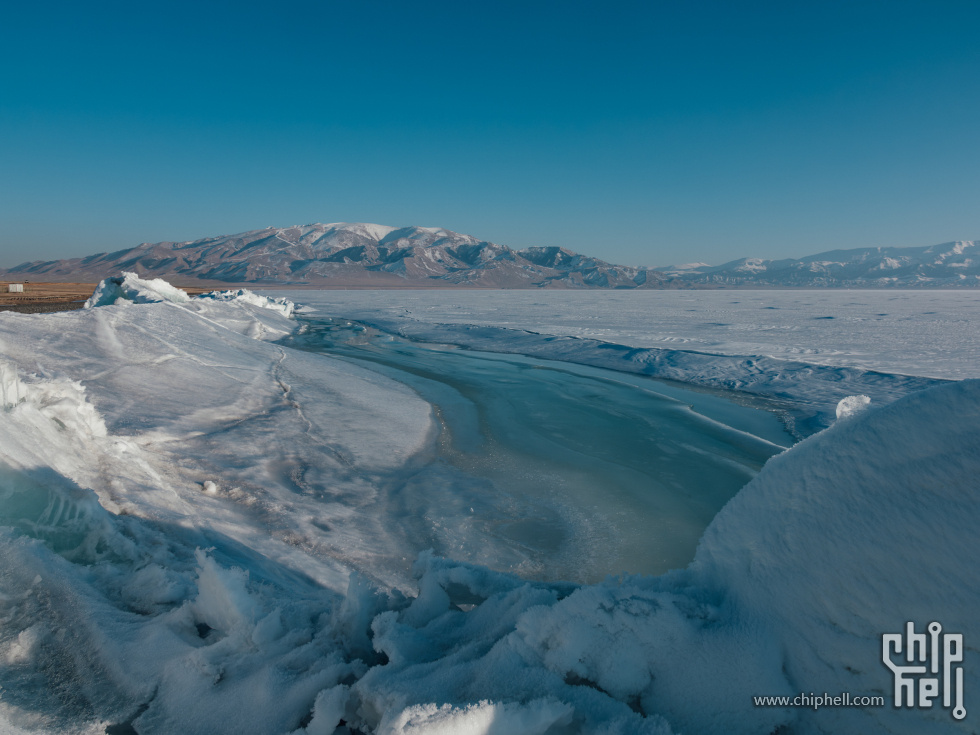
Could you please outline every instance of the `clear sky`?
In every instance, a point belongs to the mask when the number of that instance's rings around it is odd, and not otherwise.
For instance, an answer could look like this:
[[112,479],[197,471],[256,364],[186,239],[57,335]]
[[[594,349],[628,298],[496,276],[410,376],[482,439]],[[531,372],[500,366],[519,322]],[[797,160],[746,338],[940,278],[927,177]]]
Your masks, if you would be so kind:
[[479,3],[359,0],[307,2],[94,2],[7,3],[0,19],[0,266],[116,250],[146,241],[186,240],[265,227],[340,221],[439,226],[516,247],[555,244],[624,264],[719,263],[742,256],[793,257],[836,248],[925,245],[980,236],[980,2],[838,0],[589,2],[530,0]]

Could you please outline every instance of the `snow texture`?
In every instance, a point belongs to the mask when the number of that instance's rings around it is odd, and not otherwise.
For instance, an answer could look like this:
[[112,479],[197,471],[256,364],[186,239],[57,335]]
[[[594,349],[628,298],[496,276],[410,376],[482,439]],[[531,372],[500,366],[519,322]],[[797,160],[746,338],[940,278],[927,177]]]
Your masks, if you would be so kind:
[[197,299],[41,315],[0,314],[0,688],[0,730],[15,733],[141,733],[600,733],[967,733],[973,720],[955,721],[946,708],[753,708],[751,696],[817,692],[888,695],[893,682],[880,660],[882,634],[939,619],[945,630],[963,633],[968,649],[965,682],[969,708],[980,681],[972,658],[979,635],[980,581],[975,560],[980,557],[980,380],[947,383],[850,416],[777,456],[714,518],[689,568],[658,577],[619,577],[594,585],[536,582],[426,553],[414,563],[411,585],[385,583],[389,572],[372,568],[372,544],[385,535],[369,521],[379,483],[417,462],[433,439],[429,407],[405,386],[321,356],[289,351],[268,341],[291,328],[284,314],[238,300]]

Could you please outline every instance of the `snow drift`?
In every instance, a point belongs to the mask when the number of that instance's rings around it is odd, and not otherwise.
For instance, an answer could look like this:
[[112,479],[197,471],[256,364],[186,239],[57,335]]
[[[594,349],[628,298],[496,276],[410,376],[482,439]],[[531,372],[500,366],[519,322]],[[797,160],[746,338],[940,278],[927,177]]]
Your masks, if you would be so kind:
[[[591,586],[534,582],[424,553],[413,567],[414,584],[390,583],[392,571],[372,566],[372,544],[384,534],[369,524],[376,483],[416,461],[433,437],[427,405],[398,384],[315,355],[298,354],[266,341],[290,329],[284,314],[239,300],[193,300],[60,314],[0,316],[2,422],[0,428],[0,724],[9,732],[84,733],[244,733],[744,733],[958,733],[972,728],[943,709],[853,708],[819,709],[752,707],[752,696],[818,692],[889,695],[893,683],[881,660],[881,635],[938,619],[976,651],[980,504],[980,380],[947,384],[854,414],[773,459],[715,518],[689,568],[659,577],[622,577]],[[977,691],[976,668],[966,665],[966,695]]]

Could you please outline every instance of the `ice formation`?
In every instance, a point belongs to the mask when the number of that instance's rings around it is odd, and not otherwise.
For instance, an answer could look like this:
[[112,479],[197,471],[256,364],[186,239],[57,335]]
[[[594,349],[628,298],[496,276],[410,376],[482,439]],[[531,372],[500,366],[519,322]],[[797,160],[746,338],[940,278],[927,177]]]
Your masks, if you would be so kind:
[[870,405],[871,401],[870,397],[865,395],[855,395],[843,398],[838,402],[836,410],[836,417],[838,420],[850,417],[864,410]]
[[308,292],[304,304],[333,316],[356,320],[408,338],[459,345],[473,349],[553,359],[760,395],[782,404],[798,436],[803,437],[834,423],[837,403],[849,395],[866,394],[878,405],[947,380],[977,377],[976,366],[980,360],[980,294],[974,290],[868,292],[830,289],[819,291],[648,291],[550,292],[471,290],[446,294],[432,291]]
[[84,308],[131,303],[149,303],[166,301],[177,303],[187,302],[190,298],[186,292],[159,278],[145,280],[131,272],[124,272],[120,276],[107,278],[100,282],[93,294],[84,304]]
[[216,291],[204,294],[199,298],[212,299],[218,301],[237,301],[272,310],[288,317],[292,315],[295,307],[294,303],[284,297],[272,298],[254,293],[246,289],[237,289],[239,290]]
[[[881,660],[881,635],[935,620],[964,635],[971,657],[980,638],[979,536],[980,380],[946,384],[853,415],[773,458],[711,523],[689,568],[659,577],[620,577],[593,586],[528,580],[424,553],[414,565],[413,585],[391,584],[390,571],[376,568],[371,516],[378,479],[401,473],[427,451],[434,430],[428,406],[404,386],[319,356],[295,353],[269,341],[293,328],[284,314],[237,299],[105,308],[49,315],[0,315],[0,621],[0,729],[14,733],[174,733],[562,733],[864,733],[966,733],[973,720],[956,721],[947,708],[822,708],[753,707],[752,696],[817,692],[890,695],[892,681]],[[965,686],[968,696],[978,691],[977,669],[968,657]]]

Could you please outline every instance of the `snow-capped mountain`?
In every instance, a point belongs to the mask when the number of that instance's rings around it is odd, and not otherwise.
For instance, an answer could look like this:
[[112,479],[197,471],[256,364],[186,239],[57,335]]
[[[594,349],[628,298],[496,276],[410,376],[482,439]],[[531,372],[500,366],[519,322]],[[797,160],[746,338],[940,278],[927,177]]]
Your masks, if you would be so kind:
[[518,250],[440,228],[414,227],[398,228],[364,223],[333,223],[266,229],[187,242],[144,243],[134,248],[75,259],[21,264],[4,272],[13,279],[94,281],[121,271],[132,271],[142,276],[230,283],[395,287],[400,286],[556,287],[637,288],[661,287],[666,279],[662,274],[642,268],[614,265],[558,247],[534,247]]
[[755,258],[742,258],[717,266],[700,264],[664,267],[656,269],[664,274],[691,284],[727,286],[822,287],[935,287],[980,286],[980,241],[958,241],[927,247],[880,247],[829,251],[797,259],[767,260]]
[[313,224],[283,228],[270,228],[185,242],[145,243],[129,249],[68,260],[27,262],[0,272],[0,278],[45,281],[96,281],[121,271],[132,271],[142,276],[168,278],[189,285],[195,282],[301,286],[424,287],[463,286],[501,288],[555,287],[560,288],[835,287],[980,287],[980,241],[960,241],[925,247],[879,247],[829,251],[797,259],[770,260],[746,257],[715,266],[699,262],[652,268],[616,265],[559,247],[532,247],[518,250],[445,229],[413,226],[400,228],[366,223]]

